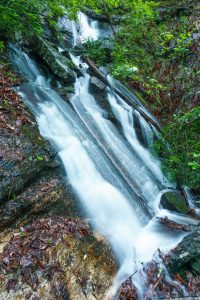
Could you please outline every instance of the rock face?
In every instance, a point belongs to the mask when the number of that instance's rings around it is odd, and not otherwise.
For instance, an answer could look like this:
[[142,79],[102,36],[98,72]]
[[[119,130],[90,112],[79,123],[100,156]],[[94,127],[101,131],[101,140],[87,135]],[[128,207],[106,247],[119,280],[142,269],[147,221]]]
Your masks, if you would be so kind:
[[1,76],[0,85],[0,92],[2,96],[0,104],[0,181],[0,204],[5,200],[9,200],[16,196],[14,194],[20,192],[28,182],[34,178],[45,168],[51,163],[55,156],[55,152],[48,142],[43,139],[40,135],[36,124],[30,112],[26,109],[21,100],[15,93],[12,88],[15,83],[6,77],[5,72],[10,72],[2,69],[0,69]]
[[[62,37],[62,42],[60,39],[61,45],[69,47],[73,47],[74,41],[74,36],[73,38],[75,28],[73,28],[73,26],[77,28],[77,30],[79,30],[79,26],[77,22],[76,24],[75,21],[70,20],[68,15],[66,12],[65,16],[61,17],[58,22],[58,26],[60,33],[61,31]],[[77,37],[78,40],[76,42],[80,43],[82,41],[78,38],[80,37]]]
[[34,217],[45,214],[50,213],[54,215],[63,215],[73,217],[77,217],[81,215],[81,209],[78,204],[71,190],[70,186],[66,186],[66,182],[65,182],[58,166],[53,168],[47,168],[41,172],[39,178],[36,179],[26,187],[24,188],[22,192],[17,195],[15,195],[14,199],[11,199],[1,206],[0,207],[0,217],[1,221],[0,226],[0,230],[7,228],[15,224],[15,226],[19,226],[25,222],[26,223]]
[[72,72],[72,68],[74,68],[72,61],[67,58],[67,57],[63,55],[48,41],[41,38],[40,39],[39,37],[38,42],[37,52],[46,63],[55,75],[57,75],[60,79],[66,83],[73,83],[75,80],[75,76],[73,70]]
[[169,260],[166,264],[171,274],[181,273],[182,274],[187,271],[190,270],[194,271],[196,273],[200,274],[200,229],[197,229],[197,230],[186,236],[178,246],[171,251],[169,255]]
[[179,212],[185,214],[188,212],[188,205],[186,200],[184,196],[178,191],[169,191],[165,193],[164,193],[161,198],[161,202],[160,203],[163,208],[170,210]]
[[[29,225],[22,228],[22,226],[19,231],[13,232],[10,241],[5,243],[1,252],[0,266],[1,284],[1,299],[17,300],[22,299],[60,300],[69,299],[69,300],[100,299],[105,296],[111,284],[116,271],[116,266],[113,258],[107,245],[95,238],[87,225],[78,219],[52,218],[36,220]],[[5,241],[10,238],[10,233],[4,236]]]

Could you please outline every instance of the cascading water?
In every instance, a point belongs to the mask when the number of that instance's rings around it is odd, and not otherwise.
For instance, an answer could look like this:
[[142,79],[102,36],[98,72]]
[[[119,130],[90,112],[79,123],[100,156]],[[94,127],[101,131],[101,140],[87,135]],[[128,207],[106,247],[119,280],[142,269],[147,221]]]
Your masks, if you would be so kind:
[[[148,149],[143,146],[137,137],[134,126],[134,115],[132,109],[125,101],[118,97],[107,87],[105,99],[109,104],[122,129],[122,132],[108,119],[106,111],[99,106],[95,96],[89,92],[89,77],[86,66],[82,69],[84,75],[76,79],[75,88],[75,93],[70,100],[71,104],[67,103],[52,89],[49,78],[44,75],[35,61],[31,59],[24,53],[16,49],[12,49],[11,59],[29,82],[21,85],[18,90],[25,102],[35,114],[41,134],[53,143],[57,149],[67,174],[68,179],[86,211],[94,228],[100,232],[108,239],[119,262],[120,268],[116,278],[114,287],[117,289],[121,283],[136,271],[143,268],[139,262],[145,262],[151,259],[157,248],[167,252],[183,238],[184,233],[176,233],[162,226],[156,218],[149,219],[150,215],[166,215],[167,211],[159,210],[159,198],[163,191],[169,186],[160,169],[159,161],[152,157]],[[99,34],[98,23],[89,23],[87,17],[81,14],[81,36],[86,37],[93,32],[92,37],[97,38]],[[145,132],[153,134],[153,130],[139,114],[141,126]],[[139,292],[142,286],[139,271],[133,278]],[[71,56],[78,67],[81,62],[77,57]],[[175,219],[176,215],[170,215]],[[181,218],[183,222],[187,219]]]
[[90,18],[85,14],[81,12],[80,14],[79,12],[79,21],[81,26],[80,27],[80,32],[79,34],[82,41],[86,41],[88,39],[97,40],[99,36],[107,37],[111,35],[112,33],[110,26],[107,23],[103,22],[99,22]]

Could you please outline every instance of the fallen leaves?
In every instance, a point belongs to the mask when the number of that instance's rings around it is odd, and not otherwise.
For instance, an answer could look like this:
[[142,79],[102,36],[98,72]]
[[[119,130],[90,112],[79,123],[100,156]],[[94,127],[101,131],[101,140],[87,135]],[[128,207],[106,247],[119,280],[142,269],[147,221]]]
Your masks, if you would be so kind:
[[147,299],[162,298],[167,299],[171,297],[179,297],[183,296],[182,293],[182,289],[179,282],[174,281],[170,279],[162,262],[158,261],[153,261],[151,262],[146,264],[144,268],[144,269],[146,276],[146,287],[147,291],[145,297],[143,298]]
[[122,283],[119,294],[119,300],[136,300],[137,298],[137,294],[135,286],[134,286],[132,281],[132,277],[130,277],[130,278],[123,283]]
[[[47,254],[46,250],[50,247],[54,247],[60,243],[63,243],[64,247],[68,247],[67,243],[63,242],[66,235],[71,235],[81,239],[89,235],[89,231],[88,227],[84,222],[77,219],[69,218],[69,219],[54,217],[55,218],[41,219],[36,221],[25,227],[21,227],[18,233],[14,234],[8,244],[4,248],[0,256],[0,275],[5,275],[15,273],[20,274],[24,281],[34,290],[36,289],[39,283],[36,270],[40,270],[46,277],[52,270],[52,266],[48,265],[46,258]],[[8,278],[5,288],[8,291],[15,288],[16,280],[13,281]],[[60,267],[55,265],[53,269],[58,268]]]
[[10,71],[8,67],[2,66],[0,64],[0,128],[3,128],[8,130],[9,131],[16,131],[18,127],[22,124],[33,124],[33,121],[32,121],[30,116],[24,108],[23,105],[21,98],[17,95],[13,88],[15,86],[20,84],[21,83],[21,79],[19,77],[15,77]]

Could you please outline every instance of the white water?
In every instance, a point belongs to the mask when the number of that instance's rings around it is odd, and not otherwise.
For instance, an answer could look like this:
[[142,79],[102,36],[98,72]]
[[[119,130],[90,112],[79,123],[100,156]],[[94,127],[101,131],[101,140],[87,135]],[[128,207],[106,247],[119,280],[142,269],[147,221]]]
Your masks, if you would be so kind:
[[[167,182],[162,173],[161,170],[160,162],[158,160],[154,159],[150,152],[142,146],[137,137],[134,125],[134,119],[133,108],[131,107],[123,100],[118,96],[110,92],[109,94],[108,92],[108,99],[112,108],[113,111],[116,117],[119,121],[123,129],[124,134],[127,140],[131,145],[133,149],[140,157],[144,163],[151,171],[158,180],[164,184]],[[147,128],[149,136],[152,132],[150,128],[150,126],[138,112],[138,115],[141,121],[142,128],[146,129]],[[165,180],[166,182],[163,181]],[[169,187],[169,182],[168,185]]]
[[88,40],[89,39],[96,40],[100,37],[107,37],[111,35],[112,33],[112,31],[109,25],[110,24],[108,24],[104,22],[100,22],[96,20],[89,18],[86,14],[82,13],[79,13],[80,32],[79,35],[81,39],[82,42],[84,42]]
[[[158,205],[160,196],[166,187],[159,166],[159,162],[154,159],[148,150],[144,148],[137,138],[133,124],[133,117],[131,109],[122,99],[113,98],[111,92],[107,90],[107,98],[116,117],[122,125],[124,137],[118,130],[107,118],[107,114],[98,104],[93,95],[90,94],[88,89],[89,79],[88,75],[78,78],[75,84],[75,94],[71,99],[74,111],[50,87],[48,81],[38,68],[37,64],[26,55],[18,51],[15,57],[15,62],[24,75],[26,75],[30,83],[19,88],[19,92],[36,116],[41,134],[52,142],[58,151],[66,171],[68,179],[77,194],[95,229],[102,233],[109,241],[121,265],[114,284],[114,292],[121,283],[136,271],[141,270],[142,266],[140,263],[150,260],[157,248],[167,251],[176,245],[186,233],[179,233],[168,230],[155,218],[148,221],[145,210],[139,204],[135,195],[139,194],[149,210],[161,216],[170,214],[166,211],[160,211]],[[138,289],[143,288],[139,272],[133,279]],[[82,22],[82,36],[87,36],[85,32],[89,25]],[[189,221],[179,216],[179,221],[184,223]],[[79,58],[74,58],[74,62],[80,64]],[[176,214],[171,214],[173,218],[177,220]],[[96,30],[96,25],[91,31]]]

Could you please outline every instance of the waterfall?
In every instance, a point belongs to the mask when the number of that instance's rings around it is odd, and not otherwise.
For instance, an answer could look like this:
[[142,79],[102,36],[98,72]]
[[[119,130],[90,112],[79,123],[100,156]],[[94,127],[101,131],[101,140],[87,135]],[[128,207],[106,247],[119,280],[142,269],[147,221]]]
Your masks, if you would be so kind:
[[[76,78],[74,95],[70,98],[70,103],[65,102],[51,86],[50,75],[45,76],[37,62],[21,51],[13,48],[11,52],[11,59],[20,72],[27,78],[28,82],[21,85],[17,90],[36,117],[41,134],[52,143],[57,150],[67,174],[67,179],[72,186],[86,212],[93,227],[107,238],[119,262],[120,267],[115,282],[116,289],[125,280],[136,271],[142,268],[141,262],[145,262],[151,259],[157,247],[164,251],[168,251],[185,237],[185,233],[174,232],[161,225],[155,216],[169,215],[173,219],[177,219],[176,215],[159,209],[159,202],[161,194],[168,188],[169,184],[160,169],[160,163],[138,139],[134,125],[134,113],[132,108],[122,99],[113,94],[108,87],[105,92],[104,99],[108,104],[120,125],[121,130],[109,119],[106,110],[100,106],[94,93],[90,94],[89,87],[90,78],[87,72],[87,67],[83,64],[83,76]],[[85,38],[92,37],[97,39],[99,32],[97,21],[91,21],[82,13],[80,19],[80,37]],[[151,137],[154,133],[154,129],[138,114],[144,137],[147,141],[148,147],[152,142]],[[137,287],[143,286],[139,272],[133,279]],[[80,58],[72,56],[73,61],[79,66]],[[189,221],[182,217],[181,222]]]

